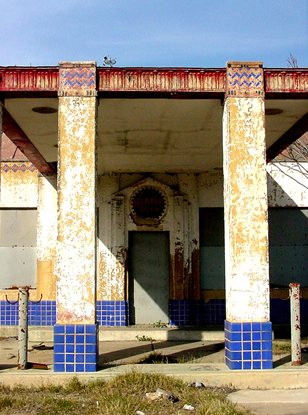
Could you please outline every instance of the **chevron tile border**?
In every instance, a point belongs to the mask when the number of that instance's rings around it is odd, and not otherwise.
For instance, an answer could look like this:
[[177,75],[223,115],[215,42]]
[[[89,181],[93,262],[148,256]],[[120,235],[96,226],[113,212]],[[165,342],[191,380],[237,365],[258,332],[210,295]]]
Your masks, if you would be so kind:
[[96,68],[95,64],[81,63],[79,64],[64,64],[60,65],[60,82],[59,95],[62,96],[72,95],[73,96],[92,96],[96,94]]
[[236,64],[228,63],[227,68],[227,95],[231,96],[240,97],[264,97],[264,88],[263,71],[262,64]]

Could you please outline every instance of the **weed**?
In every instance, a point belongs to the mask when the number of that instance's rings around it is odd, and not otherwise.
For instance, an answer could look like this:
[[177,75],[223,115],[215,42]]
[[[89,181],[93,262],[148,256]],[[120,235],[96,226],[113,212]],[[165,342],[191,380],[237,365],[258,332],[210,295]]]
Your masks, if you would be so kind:
[[2,398],[0,395],[0,410],[1,410],[8,407],[12,407],[14,402],[14,400],[10,397],[3,396]]
[[152,338],[152,337],[144,335],[140,336],[141,335],[136,335],[136,339],[139,341],[146,341],[153,342],[156,340]]
[[158,328],[164,328],[168,327],[168,323],[163,322],[160,320],[158,321],[154,323],[153,322],[153,327]]

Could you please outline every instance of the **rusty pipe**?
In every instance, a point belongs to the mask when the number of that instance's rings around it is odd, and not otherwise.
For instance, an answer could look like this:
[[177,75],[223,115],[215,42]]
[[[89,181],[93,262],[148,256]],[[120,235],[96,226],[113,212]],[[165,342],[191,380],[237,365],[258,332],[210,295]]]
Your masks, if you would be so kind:
[[289,286],[290,301],[291,323],[291,362],[292,366],[297,366],[301,365],[301,338],[300,315],[300,283],[290,283]]
[[23,370],[27,368],[28,361],[27,357],[28,343],[28,309],[29,291],[29,287],[20,287],[18,292],[19,310],[18,336],[18,368]]

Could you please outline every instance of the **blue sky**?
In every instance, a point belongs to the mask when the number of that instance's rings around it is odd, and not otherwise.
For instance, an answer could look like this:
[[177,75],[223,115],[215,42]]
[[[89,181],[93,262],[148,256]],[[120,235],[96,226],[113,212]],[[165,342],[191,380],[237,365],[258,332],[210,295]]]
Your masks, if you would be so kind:
[[59,61],[95,60],[101,67],[105,54],[117,59],[116,66],[143,66],[224,67],[228,60],[262,60],[265,67],[286,67],[288,56],[292,53],[296,58],[300,67],[308,67],[308,0],[134,0],[0,0],[1,23],[0,28],[0,66],[17,65],[31,65],[36,66],[57,65]]

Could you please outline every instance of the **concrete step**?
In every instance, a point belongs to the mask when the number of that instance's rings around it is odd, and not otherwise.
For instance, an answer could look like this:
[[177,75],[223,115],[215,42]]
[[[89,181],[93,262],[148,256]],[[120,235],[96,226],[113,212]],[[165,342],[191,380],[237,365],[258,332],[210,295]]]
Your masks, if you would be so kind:
[[[99,341],[133,341],[137,340],[160,341],[224,341],[224,331],[222,330],[199,329],[189,328],[155,328],[148,326],[132,326],[128,327],[99,327]],[[29,341],[38,341],[53,342],[53,326],[29,326]],[[12,337],[17,336],[18,332],[17,326],[0,326],[0,337]]]

